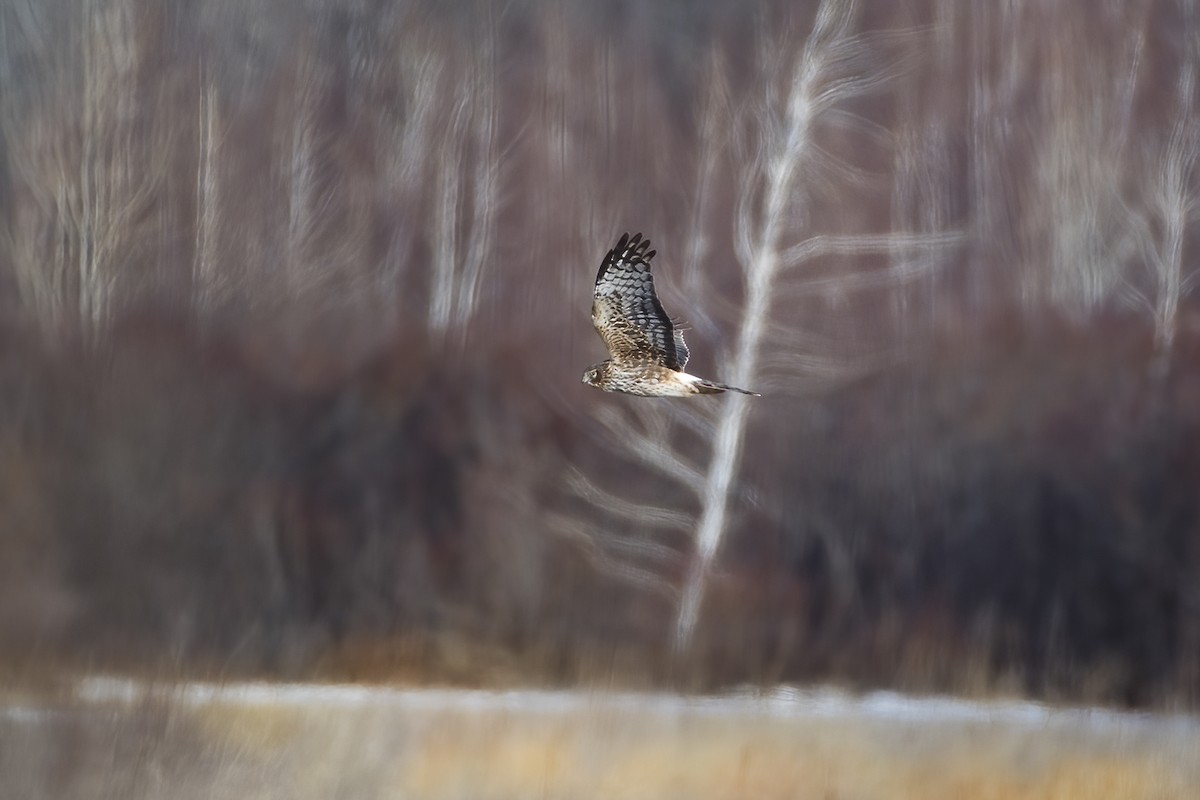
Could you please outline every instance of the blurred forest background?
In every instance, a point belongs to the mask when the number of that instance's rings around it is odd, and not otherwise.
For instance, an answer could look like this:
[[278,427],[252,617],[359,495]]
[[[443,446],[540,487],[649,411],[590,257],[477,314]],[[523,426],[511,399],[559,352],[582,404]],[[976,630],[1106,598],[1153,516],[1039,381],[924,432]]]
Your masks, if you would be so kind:
[[[903,0],[792,2],[245,0],[0,0],[0,661],[9,676],[61,665],[179,672],[510,683],[714,686],[791,681],[1194,708],[1200,698],[1200,371],[1200,308],[1197,297],[1200,12],[1191,0]],[[663,304],[689,322],[695,372],[761,391],[764,397],[653,401],[602,394],[579,383],[583,369],[604,356],[588,317],[595,266],[623,230],[653,239]]]

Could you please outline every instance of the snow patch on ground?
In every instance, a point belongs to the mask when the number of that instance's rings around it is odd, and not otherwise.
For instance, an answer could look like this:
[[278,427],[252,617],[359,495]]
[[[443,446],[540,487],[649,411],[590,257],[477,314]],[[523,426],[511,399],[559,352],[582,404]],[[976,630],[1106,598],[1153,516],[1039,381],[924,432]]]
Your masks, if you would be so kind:
[[849,718],[901,723],[981,723],[1036,728],[1059,725],[1117,729],[1168,725],[1181,733],[1200,732],[1200,718],[1191,715],[1124,712],[1097,708],[1060,708],[1024,701],[980,702],[940,696],[914,697],[892,692],[875,692],[857,696],[835,690],[781,687],[772,691],[744,690],[714,696],[685,696],[671,694],[597,691],[535,690],[496,691],[435,688],[400,688],[347,684],[248,683],[150,683],[115,677],[87,677],[78,683],[75,694],[79,700],[94,703],[130,703],[160,698],[195,708],[221,703],[243,706],[348,709],[363,707],[432,712],[514,712],[549,715],[596,711],[651,713],[666,716],[685,714],[713,717]]

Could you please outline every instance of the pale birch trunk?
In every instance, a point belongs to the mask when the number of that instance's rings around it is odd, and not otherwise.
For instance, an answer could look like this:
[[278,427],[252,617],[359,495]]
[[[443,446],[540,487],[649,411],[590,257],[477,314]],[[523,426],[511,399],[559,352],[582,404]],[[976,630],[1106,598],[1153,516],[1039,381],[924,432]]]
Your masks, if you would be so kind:
[[[826,0],[820,5],[813,32],[793,67],[780,129],[765,136],[761,156],[764,166],[763,202],[757,220],[748,213],[738,220],[739,240],[749,245],[741,253],[746,297],[735,347],[728,366],[728,381],[734,385],[754,387],[758,376],[758,364],[774,287],[781,267],[781,252],[789,225],[802,213],[795,183],[808,152],[815,118],[836,97],[822,96],[822,73],[834,48],[845,46],[854,5]],[[740,460],[752,398],[731,392],[725,399],[716,424],[716,436],[704,482],[701,510],[696,530],[696,549],[689,567],[676,620],[675,645],[678,651],[690,647],[711,570],[727,527],[731,489]],[[765,113],[761,122],[765,129],[772,123]]]
[[219,174],[220,134],[219,108],[215,86],[209,80],[206,70],[202,67],[200,72],[196,174],[195,180],[196,190],[195,235],[192,276],[192,302],[197,311],[206,312],[212,310],[220,290],[217,257],[220,232],[220,178]]
[[1179,312],[1182,301],[1194,288],[1200,277],[1200,269],[1190,266],[1184,256],[1184,246],[1190,224],[1195,220],[1200,209],[1200,120],[1196,118],[1195,96],[1200,48],[1196,11],[1189,6],[1182,6],[1188,47],[1175,85],[1175,109],[1166,143],[1161,152],[1157,171],[1153,171],[1147,212],[1138,220],[1144,256],[1151,267],[1153,299],[1149,301],[1155,325],[1155,362],[1152,366],[1152,374],[1160,379],[1168,373],[1179,325]]
[[8,121],[18,177],[35,200],[14,235],[15,272],[20,293],[50,336],[76,329],[91,346],[99,345],[109,324],[118,287],[136,288],[135,276],[129,274],[127,249],[135,239],[134,228],[151,201],[169,156],[169,136],[154,110],[137,97],[137,71],[142,57],[134,8],[128,0],[90,1],[80,5],[72,27],[76,54],[46,54],[44,66],[51,74],[46,100],[21,119]]
[[[843,175],[854,173],[848,165],[834,162],[813,143],[814,128],[846,101],[880,86],[889,75],[858,73],[850,66],[866,53],[867,40],[853,33],[854,3],[824,0],[811,35],[799,54],[764,46],[761,70],[765,98],[752,106],[749,127],[760,140],[756,154],[742,167],[733,236],[745,288],[738,305],[711,293],[700,272],[708,268],[703,230],[705,189],[715,176],[726,138],[719,121],[724,103],[722,85],[713,86],[701,118],[702,155],[695,181],[699,184],[692,226],[698,240],[686,243],[689,286],[701,293],[689,300],[696,306],[710,303],[714,328],[733,324],[734,344],[717,375],[723,381],[765,392],[762,399],[731,393],[704,403],[636,403],[598,409],[595,419],[607,429],[614,450],[695,502],[694,511],[630,498],[574,471],[570,479],[576,495],[591,505],[600,519],[556,515],[553,528],[573,540],[601,571],[672,599],[677,605],[672,643],[677,653],[687,652],[692,642],[711,575],[732,520],[734,500],[741,492],[742,452],[753,411],[770,401],[772,387],[787,394],[791,385],[766,368],[768,361],[785,362],[792,373],[808,368],[781,338],[804,336],[772,316],[778,297],[794,300],[806,294],[886,288],[924,273],[914,257],[962,240],[955,233],[855,235],[804,235],[812,192],[831,187],[820,171]],[[833,254],[880,254],[901,251],[914,255],[899,269],[812,278],[802,268],[816,258]],[[877,141],[886,137],[849,113],[837,116],[840,123],[863,126]],[[683,570],[682,585],[665,577]]]
[[501,158],[497,150],[498,116],[496,69],[496,31],[490,18],[480,48],[468,61],[466,79],[447,89],[452,104],[437,156],[433,228],[434,247],[428,311],[428,328],[436,339],[446,344],[452,331],[460,344],[478,309],[483,276],[491,256],[499,201]]
[[285,201],[286,206],[285,255],[286,270],[283,276],[285,293],[295,299],[320,282],[322,265],[313,250],[319,224],[318,209],[321,201],[317,179],[319,152],[317,122],[317,107],[322,91],[319,64],[305,62],[299,67],[293,94],[292,113],[284,151]]

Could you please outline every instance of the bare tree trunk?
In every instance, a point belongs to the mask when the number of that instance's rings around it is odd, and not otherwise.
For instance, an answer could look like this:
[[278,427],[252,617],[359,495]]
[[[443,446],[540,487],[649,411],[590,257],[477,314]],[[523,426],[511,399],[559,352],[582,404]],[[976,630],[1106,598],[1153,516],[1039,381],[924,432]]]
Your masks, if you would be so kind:
[[82,4],[73,20],[77,56],[54,52],[46,56],[49,86],[45,101],[18,120],[9,120],[19,177],[36,201],[15,235],[17,285],[48,332],[59,333],[72,324],[89,344],[98,345],[109,323],[118,286],[136,287],[125,252],[135,239],[133,232],[165,171],[171,141],[152,103],[148,106],[135,97],[137,72],[142,56],[136,15],[128,0],[94,1]]
[[192,281],[192,301],[195,308],[201,311],[211,311],[220,289],[216,251],[219,243],[220,207],[219,153],[220,149],[219,112],[216,88],[210,81],[202,64],[200,69],[196,182],[196,210]]
[[[1122,275],[1121,290],[1125,298],[1146,312],[1153,319],[1155,352],[1149,368],[1149,378],[1158,386],[1169,374],[1178,327],[1179,306],[1200,280],[1200,269],[1190,266],[1183,253],[1189,226],[1196,219],[1200,201],[1196,191],[1200,174],[1200,120],[1196,119],[1195,96],[1200,49],[1197,39],[1197,13],[1190,3],[1180,2],[1178,6],[1185,35],[1180,38],[1186,43],[1175,84],[1174,103],[1165,140],[1142,145],[1141,161],[1136,163],[1137,182],[1119,204],[1123,214],[1120,220],[1133,244],[1128,258],[1137,268]],[[1133,107],[1132,75],[1124,106],[1131,111]],[[1150,139],[1150,130],[1143,133],[1140,139]]]
[[453,327],[459,337],[465,336],[468,325],[477,312],[484,269],[491,256],[496,218],[499,211],[499,188],[502,164],[497,148],[498,112],[496,78],[496,32],[491,16],[482,37],[483,45],[467,64],[467,79],[454,87],[450,96],[453,104],[438,154],[438,173],[435,190],[434,253],[429,302],[428,326],[435,337],[445,340]]
[[[439,101],[442,95],[442,76],[446,69],[442,57],[436,52],[422,52],[411,46],[401,36],[393,48],[403,55],[393,68],[400,76],[403,117],[391,120],[381,129],[389,133],[377,144],[385,167],[382,179],[386,205],[390,209],[418,209],[425,205],[423,193],[428,179],[430,154],[436,150],[435,138],[440,129],[438,123]],[[405,279],[409,277],[406,263],[415,237],[428,223],[411,213],[393,214],[379,278],[379,289],[390,304],[394,323],[401,312]]]
[[429,300],[429,329],[437,336],[443,336],[449,328],[453,317],[456,279],[459,267],[458,240],[460,197],[460,171],[462,167],[466,104],[463,98],[456,96],[453,110],[439,149],[435,205],[433,270]]
[[464,324],[473,317],[478,307],[482,274],[491,253],[498,210],[498,190],[500,178],[500,159],[496,149],[498,130],[497,67],[497,36],[493,4],[487,4],[487,27],[483,35],[483,46],[477,58],[471,65],[475,122],[473,127],[475,167],[471,176],[472,206],[474,221],[468,240],[455,306],[455,316]]
[[[813,259],[834,254],[920,253],[962,239],[950,234],[813,235],[801,238],[814,191],[831,186],[818,167],[842,174],[854,171],[813,144],[814,131],[827,111],[882,84],[888,74],[864,74],[856,67],[867,57],[867,40],[851,31],[856,9],[852,2],[823,0],[811,35],[799,54],[766,47],[762,73],[765,99],[752,109],[749,127],[759,135],[760,145],[741,175],[733,236],[745,292],[736,310],[736,340],[720,376],[733,384],[770,391],[766,359],[786,362],[793,373],[800,357],[779,342],[780,337],[801,335],[773,314],[776,297],[871,288],[885,288],[922,273],[908,262],[896,270],[811,278],[797,271]],[[730,525],[731,507],[737,493],[742,451],[755,403],[769,402],[731,393],[713,405],[641,404],[599,410],[596,419],[612,434],[607,438],[624,456],[695,501],[695,512],[630,500],[577,473],[571,477],[576,494],[604,516],[605,522],[567,517],[555,520],[555,529],[578,542],[600,570],[677,601],[672,646],[681,653],[691,646],[714,563]],[[696,180],[702,186],[715,179],[727,125],[712,124],[722,106],[722,81],[712,88],[701,123],[702,159]],[[702,270],[706,244],[689,241],[689,270]],[[701,190],[692,227],[698,239],[703,236],[704,198]],[[683,583],[677,590],[665,576],[685,566]],[[707,285],[697,274],[687,280],[693,288]],[[718,314],[731,307],[710,296]],[[871,127],[848,114],[839,120]]]
[[1178,314],[1182,299],[1194,286],[1200,271],[1187,269],[1183,252],[1187,228],[1200,204],[1196,191],[1197,167],[1200,162],[1200,124],[1195,117],[1194,98],[1200,49],[1194,37],[1197,33],[1196,12],[1190,5],[1181,3],[1188,50],[1185,54],[1176,85],[1176,109],[1160,170],[1152,194],[1152,207],[1159,219],[1158,229],[1160,241],[1149,254],[1156,279],[1154,309],[1156,356],[1153,373],[1160,378],[1168,374],[1178,326]]
[[[760,219],[738,218],[739,239],[750,245],[741,252],[747,296],[728,377],[735,386],[754,386],[761,347],[775,282],[781,265],[781,239],[790,222],[800,213],[793,183],[808,152],[813,123],[823,104],[818,92],[828,48],[838,47],[847,35],[854,5],[826,0],[820,6],[812,35],[793,67],[781,130],[766,139],[761,156],[765,165],[764,199]],[[731,393],[725,400],[717,424],[716,438],[705,480],[702,508],[696,531],[696,551],[689,568],[676,621],[675,645],[678,651],[690,647],[711,568],[726,530],[731,485],[740,459],[750,407],[747,396]],[[765,128],[771,124],[764,109],[762,123]]]
[[322,94],[320,65],[309,61],[310,55],[299,65],[293,92],[290,126],[286,144],[285,187],[287,216],[285,238],[285,264],[284,285],[289,296],[298,297],[320,281],[319,266],[313,252],[319,219],[320,193],[317,178],[320,153],[317,124],[317,105]]
[[[700,122],[701,129],[693,205],[687,238],[687,250],[684,260],[684,278],[686,293],[691,297],[700,297],[707,294],[703,268],[710,250],[710,205],[723,155],[728,145],[728,131],[734,121],[725,64],[718,51],[714,51],[707,65],[705,97]],[[715,326],[710,314],[701,309],[696,309],[688,321],[711,339],[715,332]]]

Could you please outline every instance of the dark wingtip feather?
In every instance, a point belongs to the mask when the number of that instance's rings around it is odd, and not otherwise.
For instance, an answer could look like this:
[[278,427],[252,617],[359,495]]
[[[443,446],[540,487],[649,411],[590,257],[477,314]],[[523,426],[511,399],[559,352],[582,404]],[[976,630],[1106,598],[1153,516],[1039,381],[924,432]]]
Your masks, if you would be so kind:
[[617,249],[618,253],[625,254],[638,255],[643,259],[648,261],[655,255],[656,251],[650,250],[651,241],[640,232],[636,233],[627,241],[626,236],[622,236],[621,240],[618,244]]
[[636,264],[640,262],[645,265],[639,268],[648,272],[650,260],[656,255],[656,250],[648,250],[651,241],[640,232],[631,235],[626,231],[620,237],[614,248],[610,250],[602,261],[596,277],[596,283],[600,282],[610,265],[619,259],[629,259]]
[[650,250],[651,241],[640,232],[632,234],[625,232],[620,237],[616,245],[608,254],[608,258],[634,256],[639,256],[642,260],[649,261],[656,255],[657,250]]

